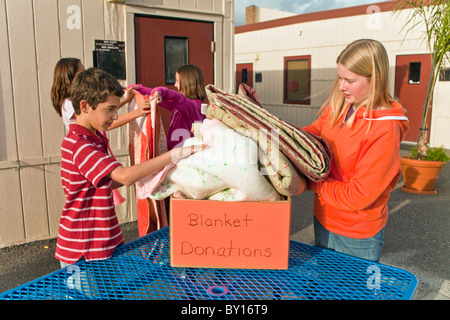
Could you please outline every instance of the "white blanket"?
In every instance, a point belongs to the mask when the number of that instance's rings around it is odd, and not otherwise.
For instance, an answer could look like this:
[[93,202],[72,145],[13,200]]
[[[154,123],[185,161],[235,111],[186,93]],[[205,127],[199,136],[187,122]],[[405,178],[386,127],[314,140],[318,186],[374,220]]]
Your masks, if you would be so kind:
[[194,199],[206,199],[224,201],[273,201],[282,199],[280,195],[261,172],[258,163],[259,149],[254,141],[234,131],[217,120],[210,120],[206,119],[201,125],[195,137],[185,141],[184,146],[205,143],[211,146],[209,149],[192,155],[168,166],[159,172],[142,180],[136,184],[138,197],[147,197],[159,200],[171,195]]

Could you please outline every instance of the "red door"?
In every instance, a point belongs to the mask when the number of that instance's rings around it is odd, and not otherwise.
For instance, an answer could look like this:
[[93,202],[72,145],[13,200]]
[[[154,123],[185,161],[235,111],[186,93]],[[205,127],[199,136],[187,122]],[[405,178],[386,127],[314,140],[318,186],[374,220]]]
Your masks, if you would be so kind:
[[253,88],[253,64],[251,63],[243,63],[241,64],[236,64],[236,94],[238,91],[239,86],[241,83],[245,83],[248,85]]
[[[212,48],[214,26],[212,22],[206,22],[146,16],[135,16],[136,82],[148,87],[165,86],[174,90],[174,80],[175,70],[180,66],[186,64],[195,64],[201,69],[205,81],[205,85],[214,83],[214,64]],[[166,133],[168,129],[170,116],[170,112],[161,107],[161,112]]]
[[409,119],[409,129],[404,140],[411,142],[416,142],[419,134],[419,129],[423,112],[423,107],[425,103],[429,77],[430,76],[431,62],[431,58],[429,54],[419,54],[417,55],[397,55],[396,60],[395,85],[395,95],[403,106],[407,111],[407,116]]

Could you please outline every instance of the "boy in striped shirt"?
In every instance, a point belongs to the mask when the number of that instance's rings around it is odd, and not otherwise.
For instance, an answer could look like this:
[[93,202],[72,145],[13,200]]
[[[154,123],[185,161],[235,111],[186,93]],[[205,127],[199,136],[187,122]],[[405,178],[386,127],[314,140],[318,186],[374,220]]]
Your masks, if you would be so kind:
[[110,257],[116,247],[124,242],[116,214],[113,202],[112,190],[123,185],[128,186],[145,177],[163,168],[175,160],[204,149],[205,145],[177,148],[148,161],[129,167],[124,167],[108,152],[109,144],[108,139],[100,132],[105,132],[118,117],[119,104],[124,91],[118,81],[111,75],[97,68],[90,68],[77,75],[71,86],[71,98],[76,116],[76,123],[71,125],[61,147],[62,158],[61,171],[61,179],[66,198],[66,202],[61,216],[55,256],[60,261],[62,266],[75,263],[83,257],[86,261],[106,259]]

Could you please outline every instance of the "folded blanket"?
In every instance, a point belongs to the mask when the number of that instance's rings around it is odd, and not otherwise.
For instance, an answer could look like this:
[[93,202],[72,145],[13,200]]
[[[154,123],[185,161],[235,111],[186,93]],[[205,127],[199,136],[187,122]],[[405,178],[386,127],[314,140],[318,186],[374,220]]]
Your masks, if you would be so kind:
[[210,145],[209,149],[179,160],[152,176],[140,181],[146,193],[139,196],[147,196],[153,199],[162,199],[171,195],[180,194],[187,198],[196,199],[204,199],[226,201],[273,201],[282,199],[280,195],[260,172],[258,162],[258,147],[253,140],[235,132],[217,120],[210,120],[206,119],[196,131],[197,136],[186,140],[184,146],[206,143]]
[[210,104],[206,115],[208,119],[217,119],[237,132],[257,142],[262,151],[260,162],[266,169],[270,180],[279,193],[290,196],[295,195],[298,189],[299,175],[304,176],[313,181],[322,181],[328,176],[330,164],[330,155],[328,147],[325,142],[295,126],[276,117],[263,108],[254,90],[246,86],[241,87],[238,94],[226,93],[209,84],[206,89]]

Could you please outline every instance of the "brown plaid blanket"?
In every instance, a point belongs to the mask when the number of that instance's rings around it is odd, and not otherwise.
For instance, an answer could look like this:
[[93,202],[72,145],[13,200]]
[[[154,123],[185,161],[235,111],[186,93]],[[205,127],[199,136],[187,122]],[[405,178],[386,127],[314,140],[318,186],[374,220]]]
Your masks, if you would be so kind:
[[315,182],[324,180],[329,173],[330,161],[330,155],[328,147],[324,141],[294,125],[279,119],[263,108],[255,91],[247,85],[240,85],[239,94],[226,93],[209,84],[206,88],[210,105],[207,110],[206,118],[217,119],[234,130],[256,141],[261,149],[259,160],[261,168],[279,193],[288,196],[296,196],[300,181],[299,174]]

